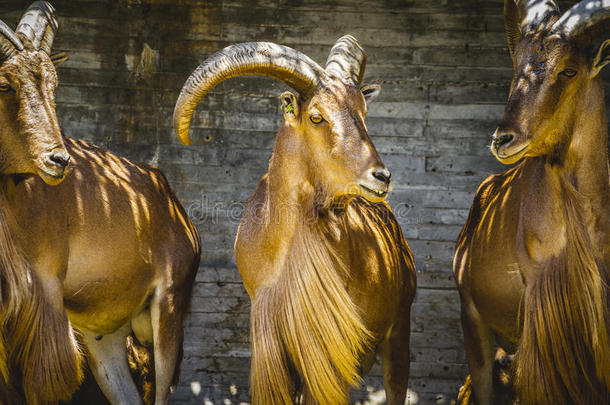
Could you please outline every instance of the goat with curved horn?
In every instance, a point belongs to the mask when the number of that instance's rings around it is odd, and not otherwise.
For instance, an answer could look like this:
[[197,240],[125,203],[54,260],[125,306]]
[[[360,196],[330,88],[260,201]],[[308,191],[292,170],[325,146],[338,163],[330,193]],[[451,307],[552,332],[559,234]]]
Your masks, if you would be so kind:
[[478,189],[467,221],[458,239],[454,261],[454,274],[460,292],[466,356],[471,374],[473,392],[478,405],[497,404],[499,399],[492,380],[494,340],[506,351],[514,354],[514,384],[519,403],[523,405],[554,404],[582,405],[607,403],[610,393],[610,309],[608,305],[610,293],[610,192],[607,145],[608,139],[604,90],[600,70],[610,62],[610,4],[608,0],[583,0],[561,16],[550,2],[534,1],[522,2],[528,6],[536,6],[549,13],[527,32],[518,32],[513,21],[525,21],[530,9],[516,17],[518,1],[505,0],[507,31],[514,67],[514,73],[506,108],[492,137],[491,151],[498,160],[507,164],[520,163],[507,172],[487,178]]
[[[368,135],[364,121],[368,103],[379,93],[378,86],[359,86],[364,72],[365,53],[353,37],[347,36],[336,42],[325,71],[300,52],[274,44],[254,43],[234,45],[204,61],[185,83],[174,113],[175,132],[184,142],[188,129],[188,121],[197,102],[222,80],[239,75],[254,74],[276,78],[290,85],[298,94],[287,91],[280,96],[284,120],[278,133],[268,170],[245,208],[235,242],[236,262],[252,302],[250,331],[252,351],[251,380],[252,403],[258,405],[290,404],[294,401],[306,404],[344,404],[348,402],[349,387],[359,382],[359,369],[365,372],[373,365],[376,350],[381,352],[388,405],[405,404],[409,371],[410,307],[416,290],[413,258],[390,207],[384,200],[390,189],[390,173],[383,164]],[[379,301],[379,291],[384,291],[384,299]]]
[[15,33],[0,23],[0,162],[0,369],[0,403],[5,404],[53,404],[70,399],[81,383],[84,355],[101,390],[111,404],[142,404],[127,361],[126,338],[132,334],[154,353],[154,400],[156,405],[166,405],[171,390],[177,383],[182,350],[183,326],[200,257],[200,240],[195,228],[159,170],[123,159],[83,141],[71,139],[62,134],[56,114],[54,101],[57,76],[54,65],[66,57],[49,54],[57,24],[53,9],[47,2],[36,2],[26,11]]

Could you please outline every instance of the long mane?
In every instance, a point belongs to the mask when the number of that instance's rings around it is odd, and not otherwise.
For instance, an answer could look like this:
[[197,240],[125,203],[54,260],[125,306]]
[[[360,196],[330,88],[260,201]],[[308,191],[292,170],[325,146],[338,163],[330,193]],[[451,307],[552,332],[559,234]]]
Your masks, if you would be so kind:
[[563,194],[567,242],[566,248],[562,254],[553,258],[543,267],[525,296],[523,332],[515,358],[515,383],[523,404],[546,403],[566,403],[583,404],[606,403],[610,385],[610,341],[608,325],[608,279],[602,254],[593,244],[583,216],[586,207],[582,197],[567,179],[561,177],[559,185]]
[[[279,278],[274,285],[260,288],[252,304],[251,321],[252,364],[251,386],[253,403],[268,404],[282,404],[298,402],[301,395],[318,403],[348,403],[349,387],[359,383],[358,367],[363,354],[372,347],[373,337],[363,322],[359,309],[346,289],[346,280],[351,276],[344,256],[335,247],[340,238],[349,236],[353,232],[373,233],[380,244],[388,243],[379,249],[390,253],[385,259],[391,268],[399,268],[411,259],[410,252],[389,245],[396,238],[396,229],[400,232],[398,225],[389,228],[383,217],[383,211],[392,212],[383,204],[372,204],[357,198],[339,213],[325,209],[315,215],[316,220],[304,220],[299,225]],[[300,381],[303,386],[294,386],[293,381]],[[320,205],[312,204],[312,209],[319,210]],[[401,286],[404,280],[397,280]]]
[[0,396],[10,403],[47,404],[69,399],[78,388],[83,378],[82,366],[82,355],[65,312],[57,310],[47,299],[41,282],[17,246],[11,231],[15,223],[4,189],[0,187]]

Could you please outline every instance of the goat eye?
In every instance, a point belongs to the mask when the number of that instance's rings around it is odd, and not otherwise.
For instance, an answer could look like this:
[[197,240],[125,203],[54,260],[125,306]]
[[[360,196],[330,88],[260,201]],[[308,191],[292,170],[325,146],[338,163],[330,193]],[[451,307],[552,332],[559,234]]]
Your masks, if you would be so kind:
[[319,124],[324,121],[323,117],[319,114],[315,114],[310,117],[311,122],[315,124]]
[[7,84],[0,84],[0,92],[8,92],[12,90],[11,86]]
[[569,68],[561,72],[561,74],[565,76],[570,78],[575,76],[577,73],[577,71],[573,69]]

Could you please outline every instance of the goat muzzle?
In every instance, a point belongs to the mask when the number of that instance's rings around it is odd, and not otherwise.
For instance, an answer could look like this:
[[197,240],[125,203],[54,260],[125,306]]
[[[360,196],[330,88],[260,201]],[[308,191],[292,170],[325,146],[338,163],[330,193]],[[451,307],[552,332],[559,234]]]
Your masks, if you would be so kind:
[[39,163],[37,169],[39,175],[43,180],[46,183],[50,185],[57,185],[65,178],[69,171],[71,157],[64,148],[59,148],[43,154],[39,160]]

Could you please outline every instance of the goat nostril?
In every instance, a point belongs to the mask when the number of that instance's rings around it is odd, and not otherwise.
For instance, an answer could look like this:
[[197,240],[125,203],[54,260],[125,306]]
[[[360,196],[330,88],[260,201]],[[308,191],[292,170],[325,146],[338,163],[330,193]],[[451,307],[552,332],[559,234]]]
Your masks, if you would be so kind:
[[377,170],[372,173],[372,176],[378,180],[386,184],[390,184],[391,174],[387,169],[380,169],[382,170]]
[[493,142],[496,148],[498,148],[509,143],[514,139],[514,135],[505,133],[493,138]]
[[70,160],[70,155],[66,153],[58,152],[60,153],[53,153],[49,155],[49,160],[58,166],[64,168],[69,164]]

